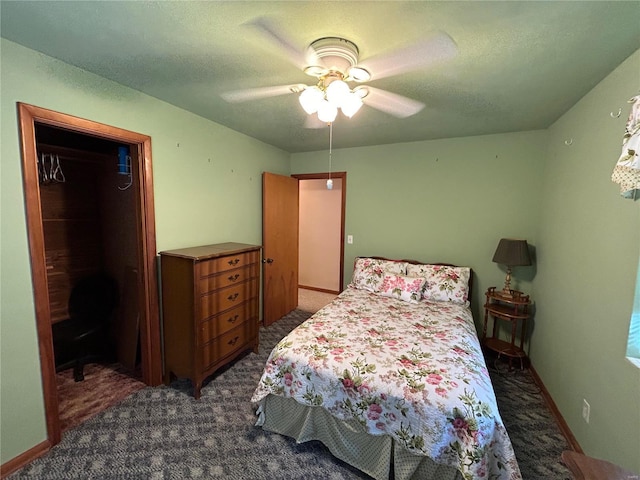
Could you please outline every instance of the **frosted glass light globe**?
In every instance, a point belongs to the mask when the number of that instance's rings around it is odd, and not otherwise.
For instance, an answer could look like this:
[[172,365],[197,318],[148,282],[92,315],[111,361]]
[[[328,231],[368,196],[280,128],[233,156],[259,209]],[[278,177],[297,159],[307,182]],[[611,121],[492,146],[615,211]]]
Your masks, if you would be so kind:
[[318,108],[318,118],[323,122],[330,123],[334,121],[337,115],[337,107],[326,100],[323,100],[320,104]]
[[341,107],[343,114],[350,118],[362,107],[363,103],[361,98],[358,94],[354,93],[349,93],[349,94],[343,103]]
[[307,114],[311,114],[316,113],[321,102],[324,101],[324,96],[321,90],[316,86],[305,88],[299,97],[299,101],[302,107]]
[[327,100],[331,103],[338,107],[342,107],[345,101],[348,97],[350,93],[350,88],[344,81],[340,80],[335,80],[329,84],[326,90]]

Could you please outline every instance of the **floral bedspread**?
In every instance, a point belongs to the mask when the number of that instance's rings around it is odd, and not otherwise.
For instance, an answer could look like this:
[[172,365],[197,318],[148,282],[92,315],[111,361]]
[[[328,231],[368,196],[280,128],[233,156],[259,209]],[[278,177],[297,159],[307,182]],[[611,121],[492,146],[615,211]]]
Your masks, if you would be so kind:
[[445,302],[422,302],[414,304],[349,287],[338,298],[295,329],[274,347],[252,400],[256,402],[270,394],[293,398],[303,405],[323,407],[338,419],[359,421],[371,435],[388,435],[413,454],[431,457],[435,461],[458,469],[468,479],[521,479],[511,443],[498,411],[495,396],[483,357],[469,307]]

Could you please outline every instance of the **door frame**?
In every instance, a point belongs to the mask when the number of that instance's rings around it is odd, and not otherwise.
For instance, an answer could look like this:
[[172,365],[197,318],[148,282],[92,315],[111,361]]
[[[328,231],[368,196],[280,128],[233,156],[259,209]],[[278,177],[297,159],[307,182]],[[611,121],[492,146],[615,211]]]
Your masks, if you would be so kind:
[[135,190],[138,248],[138,271],[141,272],[139,285],[140,343],[143,377],[144,384],[154,386],[162,383],[162,365],[157,274],[155,222],[151,150],[151,137],[130,131],[31,105],[17,102],[19,118],[26,217],[41,370],[48,440],[48,449],[61,441],[61,428],[59,416],[55,366],[51,326],[51,318],[46,271],[44,239],[37,167],[37,154],[35,128],[36,124],[43,124],[77,133],[130,145],[132,179]]
[[347,172],[326,172],[322,173],[294,174],[290,176],[299,180],[312,180],[332,178],[338,178],[342,180],[341,214],[340,247],[340,252],[339,259],[340,263],[339,272],[339,287],[340,293],[343,289],[344,271],[344,251],[345,229],[346,196]]

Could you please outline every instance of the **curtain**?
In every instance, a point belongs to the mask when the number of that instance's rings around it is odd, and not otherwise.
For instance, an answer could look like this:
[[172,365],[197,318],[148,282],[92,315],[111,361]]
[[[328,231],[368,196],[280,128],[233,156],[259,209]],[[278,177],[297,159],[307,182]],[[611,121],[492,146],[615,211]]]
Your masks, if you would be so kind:
[[636,95],[627,102],[632,104],[631,111],[626,126],[622,146],[622,152],[613,171],[612,177],[612,181],[620,185],[620,189],[622,197],[635,199],[640,197],[640,95]]
[[631,320],[629,330],[629,334],[627,348],[627,357],[637,359],[639,368],[640,366],[640,262],[639,260],[636,282],[635,296]]

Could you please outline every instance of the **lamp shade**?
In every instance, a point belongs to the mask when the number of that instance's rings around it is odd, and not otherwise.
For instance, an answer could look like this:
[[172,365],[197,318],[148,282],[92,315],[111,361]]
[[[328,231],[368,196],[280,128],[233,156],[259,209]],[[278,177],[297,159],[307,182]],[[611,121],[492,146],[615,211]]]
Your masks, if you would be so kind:
[[504,238],[500,240],[493,257],[493,262],[509,266],[526,266],[531,265],[531,260],[528,245],[526,240]]

